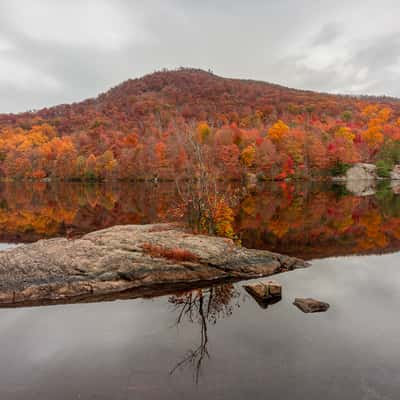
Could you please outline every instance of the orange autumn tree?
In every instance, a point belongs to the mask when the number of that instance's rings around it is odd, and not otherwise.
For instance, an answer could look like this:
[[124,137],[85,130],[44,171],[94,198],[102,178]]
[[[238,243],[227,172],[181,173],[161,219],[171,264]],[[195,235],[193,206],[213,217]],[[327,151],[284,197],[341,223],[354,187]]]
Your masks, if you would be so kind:
[[286,125],[282,120],[278,120],[275,124],[272,125],[268,132],[268,137],[274,142],[279,143],[289,132],[289,126]]
[[215,226],[215,233],[219,236],[227,237],[231,239],[235,237],[234,228],[233,230],[234,214],[232,208],[229,207],[225,199],[221,198],[217,199],[215,207],[213,211],[213,218]]
[[380,147],[384,142],[385,138],[384,134],[385,128],[385,124],[387,124],[392,114],[392,110],[387,107],[381,108],[377,105],[369,105],[362,110],[362,114],[367,120],[367,128],[361,134],[362,139],[367,145],[369,151],[368,154],[368,158],[371,159],[373,155],[377,152]]

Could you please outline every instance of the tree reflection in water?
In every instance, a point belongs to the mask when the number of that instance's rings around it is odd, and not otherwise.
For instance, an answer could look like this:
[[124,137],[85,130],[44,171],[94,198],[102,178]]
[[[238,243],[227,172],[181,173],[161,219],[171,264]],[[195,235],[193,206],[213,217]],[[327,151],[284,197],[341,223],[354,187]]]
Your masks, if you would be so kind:
[[[248,191],[239,182],[221,185],[219,192],[223,198],[236,198],[232,206],[234,220],[232,226],[235,234],[245,247],[269,250],[306,259],[311,259],[342,255],[361,254],[372,254],[398,251],[400,247],[400,190],[382,181],[377,187],[375,196],[358,196],[346,191],[345,187],[335,185],[298,182],[262,183],[254,190]],[[8,182],[0,184],[0,242],[12,243],[31,242],[45,238],[65,236],[73,238],[95,230],[115,225],[178,221],[185,221],[180,205],[182,199],[174,183],[159,183],[156,187],[153,183],[111,182],[100,184],[87,184],[60,182]]]
[[198,383],[202,365],[204,359],[210,357],[208,349],[208,330],[209,324],[214,325],[218,319],[229,317],[233,312],[234,307],[240,307],[240,292],[235,288],[233,284],[222,284],[203,289],[198,289],[169,297],[169,303],[173,305],[174,311],[178,311],[178,316],[176,320],[176,326],[179,326],[182,322],[186,321],[199,324],[200,328],[200,342],[197,347],[188,351],[185,355],[182,360],[178,362],[170,372],[172,374],[179,369],[189,366],[194,369],[194,381]]

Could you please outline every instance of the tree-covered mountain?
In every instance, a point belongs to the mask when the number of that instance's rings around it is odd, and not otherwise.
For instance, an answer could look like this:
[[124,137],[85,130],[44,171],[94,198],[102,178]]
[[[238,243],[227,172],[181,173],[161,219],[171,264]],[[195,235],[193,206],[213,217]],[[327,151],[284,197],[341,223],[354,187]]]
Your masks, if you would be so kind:
[[201,151],[203,162],[223,178],[239,178],[245,171],[259,172],[265,179],[282,179],[288,177],[319,177],[341,172],[350,164],[361,161],[378,163],[380,172],[384,175],[400,158],[400,100],[384,97],[352,97],[297,90],[259,81],[222,78],[212,73],[194,69],[153,72],[139,79],[128,80],[96,98],[69,105],[62,105],[26,113],[0,115],[0,176],[8,178],[114,179],[142,179],[156,176],[169,179],[196,173],[194,159],[196,151]]

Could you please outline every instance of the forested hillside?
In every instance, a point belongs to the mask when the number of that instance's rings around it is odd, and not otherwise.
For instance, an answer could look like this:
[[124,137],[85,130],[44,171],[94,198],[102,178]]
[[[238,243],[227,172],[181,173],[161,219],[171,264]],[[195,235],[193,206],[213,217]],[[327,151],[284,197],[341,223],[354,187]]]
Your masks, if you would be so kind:
[[378,163],[379,174],[385,175],[400,158],[400,100],[384,98],[338,96],[291,89],[263,82],[222,78],[211,73],[192,69],[155,72],[142,78],[127,81],[96,98],[69,105],[61,105],[33,112],[0,115],[0,176],[4,178],[27,179],[57,178],[62,179],[146,179],[156,177],[168,179],[196,174],[194,159],[201,153],[201,161],[218,176],[227,179],[238,179],[246,172],[256,172],[264,179],[305,178],[318,178],[342,173],[350,164],[362,161]]

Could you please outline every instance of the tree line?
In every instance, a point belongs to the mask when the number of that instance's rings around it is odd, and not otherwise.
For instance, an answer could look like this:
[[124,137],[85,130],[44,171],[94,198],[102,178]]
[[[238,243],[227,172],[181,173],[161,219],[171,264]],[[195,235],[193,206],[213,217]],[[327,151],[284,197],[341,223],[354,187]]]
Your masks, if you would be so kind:
[[171,180],[199,175],[196,151],[201,150],[203,164],[221,179],[240,179],[248,172],[257,173],[260,179],[282,180],[288,178],[304,179],[317,178],[341,174],[351,165],[358,162],[377,162],[379,174],[386,177],[393,165],[400,161],[400,120],[391,108],[377,104],[371,104],[363,107],[356,114],[345,110],[338,118],[328,117],[322,120],[313,116],[312,111],[306,114],[297,114],[291,117],[245,128],[234,122],[217,127],[206,121],[173,120],[165,131],[154,130],[153,134],[143,134],[135,130],[131,132],[98,130],[61,136],[55,127],[46,122],[38,121],[28,129],[19,127],[3,127],[0,136],[0,173],[3,178],[16,179],[38,179],[51,178],[63,180],[163,179]]

